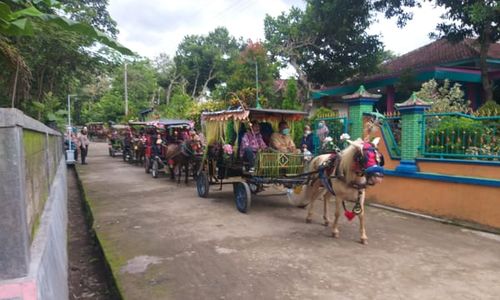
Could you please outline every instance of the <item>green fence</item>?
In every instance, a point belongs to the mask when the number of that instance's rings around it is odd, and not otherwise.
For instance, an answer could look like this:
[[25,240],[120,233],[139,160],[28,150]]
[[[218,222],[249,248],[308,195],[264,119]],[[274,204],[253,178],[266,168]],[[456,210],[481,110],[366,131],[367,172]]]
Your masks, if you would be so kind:
[[401,154],[401,116],[386,116],[382,125],[382,132],[389,152],[392,158],[400,158]]
[[453,159],[500,160],[500,116],[488,116],[478,117],[460,113],[440,113],[438,114],[425,114],[423,120],[422,133],[422,149],[420,149],[420,156],[427,157]]

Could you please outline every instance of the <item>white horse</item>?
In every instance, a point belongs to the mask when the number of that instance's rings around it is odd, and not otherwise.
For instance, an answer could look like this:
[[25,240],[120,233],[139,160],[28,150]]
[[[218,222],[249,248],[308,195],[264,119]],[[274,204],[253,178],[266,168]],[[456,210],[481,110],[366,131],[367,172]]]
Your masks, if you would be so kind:
[[311,162],[309,166],[309,172],[318,172],[312,175],[304,190],[295,197],[288,197],[293,204],[299,206],[304,206],[309,204],[306,222],[310,223],[312,219],[314,201],[323,197],[324,205],[324,223],[327,227],[331,222],[329,218],[328,208],[330,199],[335,195],[336,203],[335,217],[332,227],[332,235],[337,238],[339,235],[338,224],[341,208],[341,204],[345,201],[352,201],[356,203],[353,210],[355,214],[346,210],[346,216],[351,219],[357,214],[360,221],[360,238],[362,244],[367,244],[367,237],[365,227],[365,217],[364,213],[365,191],[367,185],[374,185],[382,182],[383,172],[381,165],[383,165],[383,158],[378,152],[376,148],[380,138],[376,138],[371,143],[362,141],[361,139],[354,141],[348,141],[351,145],[338,154],[326,154],[315,157]]

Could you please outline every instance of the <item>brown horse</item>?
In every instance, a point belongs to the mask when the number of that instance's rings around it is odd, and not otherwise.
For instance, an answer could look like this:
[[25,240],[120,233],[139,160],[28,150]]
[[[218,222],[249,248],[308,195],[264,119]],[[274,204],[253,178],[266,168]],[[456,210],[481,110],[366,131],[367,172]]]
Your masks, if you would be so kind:
[[170,172],[172,180],[175,180],[176,174],[176,170],[178,175],[177,180],[179,184],[182,176],[183,169],[185,173],[185,183],[188,184],[189,169],[189,165],[202,150],[202,146],[200,140],[189,139],[179,144],[171,144],[166,147],[165,156]]
[[[309,204],[306,222],[310,223],[312,219],[314,201],[319,198],[323,198],[324,204],[324,213],[323,217],[325,226],[331,223],[329,217],[328,208],[330,199],[335,195],[336,201],[335,217],[332,227],[332,234],[335,238],[339,236],[338,224],[342,203],[346,212],[346,216],[351,219],[357,214],[360,221],[360,235],[361,243],[367,244],[367,237],[365,227],[365,217],[364,212],[365,192],[367,185],[374,185],[381,182],[383,175],[381,165],[383,165],[383,158],[378,152],[376,148],[379,138],[370,143],[364,142],[360,139],[353,142],[349,141],[350,146],[338,154],[326,154],[315,157],[310,163],[309,170],[317,173],[310,178],[309,183],[301,194],[293,200],[295,205],[305,205]],[[354,213],[345,209],[345,201],[351,201],[355,202]]]

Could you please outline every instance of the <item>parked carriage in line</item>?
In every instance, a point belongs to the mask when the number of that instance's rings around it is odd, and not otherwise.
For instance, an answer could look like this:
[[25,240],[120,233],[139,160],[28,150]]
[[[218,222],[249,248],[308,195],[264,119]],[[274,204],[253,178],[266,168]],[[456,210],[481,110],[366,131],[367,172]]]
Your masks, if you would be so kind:
[[114,157],[117,155],[123,155],[124,149],[124,138],[128,133],[130,129],[128,125],[118,124],[114,124],[110,126],[108,134],[108,149],[110,157]]
[[275,184],[290,188],[302,186],[308,179],[305,173],[305,164],[304,155],[299,153],[281,153],[270,150],[257,152],[253,172],[248,172],[248,166],[238,154],[238,149],[244,134],[249,127],[250,120],[259,122],[261,132],[264,142],[269,143],[269,139],[272,133],[277,131],[279,122],[284,121],[291,125],[292,130],[300,130],[293,128],[294,122],[302,120],[307,113],[299,111],[271,109],[252,109],[237,108],[229,110],[202,113],[201,119],[208,146],[201,164],[197,180],[197,192],[200,197],[207,197],[211,188],[216,187],[221,191],[223,185],[229,184],[233,186],[236,207],[240,212],[245,213],[251,208],[251,194],[256,194],[262,191],[265,185]]
[[190,131],[193,128],[194,122],[187,120],[161,119],[163,120],[148,122],[148,126],[154,129],[148,139],[145,155],[145,169],[146,173],[151,173],[153,178],[157,178],[160,173],[170,173],[172,179],[177,173],[179,180],[182,170],[184,169],[187,181],[188,174],[194,175],[198,165],[199,158],[201,155],[201,145],[193,145],[199,141],[190,141]]
[[87,126],[89,139],[92,141],[105,141],[107,136],[107,131],[105,127],[103,122],[90,122],[85,125]]
[[145,161],[145,155],[148,141],[147,136],[148,127],[148,122],[134,121],[129,121],[128,124],[130,128],[130,134],[128,142],[127,152],[125,153],[124,160],[130,162],[130,163],[141,164]]

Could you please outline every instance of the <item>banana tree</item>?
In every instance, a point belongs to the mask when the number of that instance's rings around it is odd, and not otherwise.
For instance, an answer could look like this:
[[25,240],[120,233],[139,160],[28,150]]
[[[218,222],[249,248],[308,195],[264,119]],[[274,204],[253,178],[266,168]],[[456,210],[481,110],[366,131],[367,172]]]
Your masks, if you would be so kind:
[[44,13],[36,7],[42,3],[49,8],[61,8],[60,3],[54,0],[35,0],[31,1],[23,0],[4,0],[0,2],[0,36],[7,37],[29,35],[33,35],[33,29],[36,24],[32,19],[36,19],[42,22],[52,23],[57,25],[63,30],[78,33],[118,51],[125,55],[134,55],[133,52],[105,34],[89,25],[82,23],[73,21],[65,17],[54,14]]

